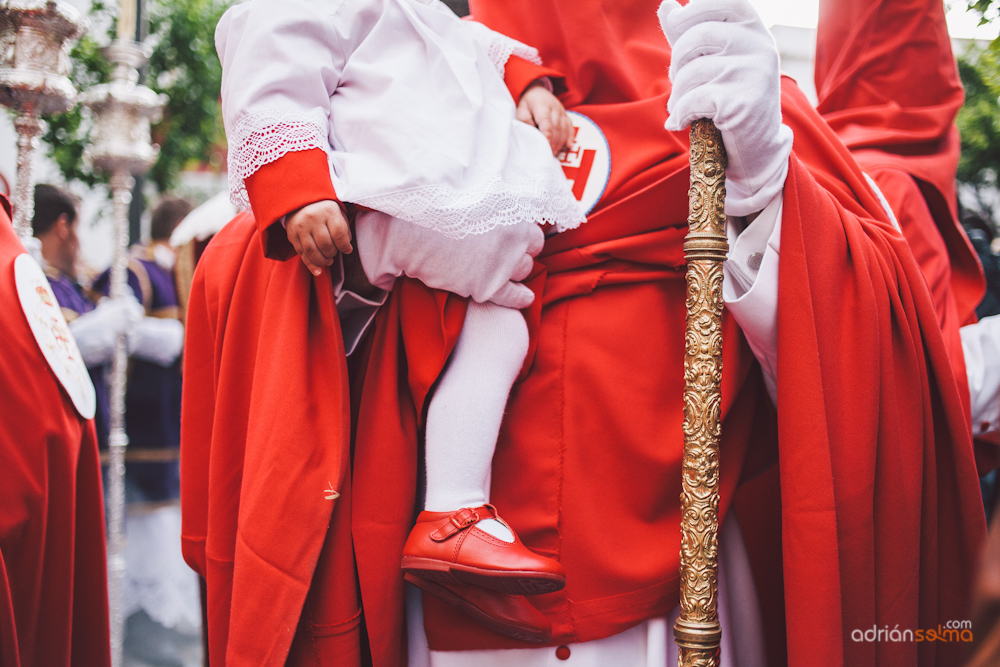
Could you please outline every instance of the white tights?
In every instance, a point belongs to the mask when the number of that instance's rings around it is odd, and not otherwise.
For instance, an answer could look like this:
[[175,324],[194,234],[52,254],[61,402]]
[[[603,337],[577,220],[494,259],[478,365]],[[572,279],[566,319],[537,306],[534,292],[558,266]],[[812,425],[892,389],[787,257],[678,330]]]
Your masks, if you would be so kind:
[[[480,506],[488,502],[492,459],[509,393],[527,354],[528,334],[526,322],[519,311],[487,303],[470,302],[463,330],[429,405],[425,441],[427,480],[425,510],[440,512]],[[479,527],[492,533],[491,520],[480,522]]]

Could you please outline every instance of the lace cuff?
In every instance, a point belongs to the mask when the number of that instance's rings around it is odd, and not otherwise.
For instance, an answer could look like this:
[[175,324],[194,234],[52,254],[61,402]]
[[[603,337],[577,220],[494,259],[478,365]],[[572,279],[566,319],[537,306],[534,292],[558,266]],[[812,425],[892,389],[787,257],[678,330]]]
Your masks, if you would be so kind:
[[536,49],[492,30],[474,21],[469,21],[468,25],[474,32],[474,37],[485,50],[488,56],[501,78],[503,78],[506,64],[511,56],[516,56],[541,67],[542,61]]
[[328,119],[322,109],[316,109],[307,113],[273,109],[250,112],[243,116],[229,134],[228,165],[228,174],[231,202],[242,210],[251,209],[244,181],[261,167],[279,159],[288,153],[319,148],[329,155],[331,151],[328,140]]

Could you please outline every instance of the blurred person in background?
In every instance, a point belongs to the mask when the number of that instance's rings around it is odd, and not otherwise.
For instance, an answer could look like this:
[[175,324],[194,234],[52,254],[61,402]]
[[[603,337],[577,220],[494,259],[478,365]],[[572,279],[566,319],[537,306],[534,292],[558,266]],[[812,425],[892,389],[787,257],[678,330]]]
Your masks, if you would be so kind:
[[35,186],[33,232],[40,245],[42,267],[77,343],[94,385],[97,397],[97,410],[95,418],[98,439],[101,449],[107,448],[109,429],[109,393],[108,380],[111,362],[118,337],[130,333],[142,316],[141,309],[133,296],[98,301],[99,297],[84,287],[78,278],[77,265],[80,245],[77,233],[78,223],[77,201],[70,193],[48,184],[39,184]]

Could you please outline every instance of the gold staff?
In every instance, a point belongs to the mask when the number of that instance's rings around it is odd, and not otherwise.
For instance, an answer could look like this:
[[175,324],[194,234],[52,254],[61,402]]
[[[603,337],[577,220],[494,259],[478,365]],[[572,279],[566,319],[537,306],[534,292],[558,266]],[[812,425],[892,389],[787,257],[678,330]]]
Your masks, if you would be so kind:
[[684,445],[681,500],[680,603],[681,613],[674,627],[680,667],[714,667],[718,662],[721,633],[717,611],[719,474],[719,449],[721,410],[723,275],[722,264],[728,251],[724,214],[726,154],[720,133],[709,119],[694,121],[690,130],[690,155],[691,173],[689,229],[684,245],[687,268],[687,325],[685,342]]

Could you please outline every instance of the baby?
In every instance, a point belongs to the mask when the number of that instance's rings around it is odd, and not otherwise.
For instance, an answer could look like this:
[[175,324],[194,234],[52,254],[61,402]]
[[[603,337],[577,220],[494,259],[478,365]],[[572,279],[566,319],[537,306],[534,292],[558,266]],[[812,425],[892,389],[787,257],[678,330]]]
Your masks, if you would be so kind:
[[[498,226],[547,224],[560,231],[580,225],[585,219],[553,154],[562,148],[572,127],[561,105],[543,85],[527,89],[517,110],[502,77],[511,54],[538,63],[537,51],[475,23],[460,20],[439,0],[257,0],[231,8],[220,22],[215,38],[224,70],[222,100],[230,151],[229,169],[232,200],[268,223],[283,218],[287,237],[308,269],[317,277],[340,253],[352,253],[351,231],[340,201],[359,206],[358,223],[381,224],[394,218],[439,233],[442,244],[489,231]],[[425,506],[405,546],[401,565],[409,581],[454,603],[452,588],[469,584],[513,594],[538,594],[562,589],[566,580],[560,563],[529,551],[488,502],[491,462],[508,396],[528,350],[528,329],[520,311],[493,303],[470,300],[462,333],[428,406],[425,446],[427,477]],[[294,191],[267,194],[267,169],[296,169]],[[391,287],[392,276],[377,275],[362,246],[361,261],[373,285]],[[524,279],[532,268],[531,254],[526,254],[513,279]],[[550,137],[517,119],[531,114]],[[523,294],[507,303],[526,305]],[[285,211],[269,200],[285,202]]]

